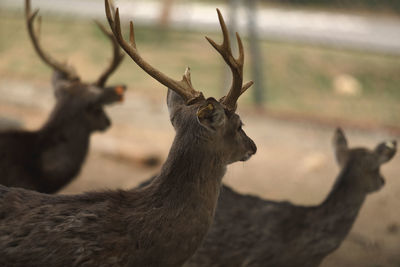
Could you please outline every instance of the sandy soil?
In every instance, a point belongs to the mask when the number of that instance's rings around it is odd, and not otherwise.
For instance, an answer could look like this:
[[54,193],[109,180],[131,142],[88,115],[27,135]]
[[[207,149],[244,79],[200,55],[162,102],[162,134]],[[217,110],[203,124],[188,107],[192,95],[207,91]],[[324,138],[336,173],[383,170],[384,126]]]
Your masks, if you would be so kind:
[[[258,147],[258,153],[247,163],[236,163],[229,167],[225,182],[241,192],[251,193],[267,199],[291,201],[295,203],[309,205],[317,204],[323,200],[331,188],[338,170],[334,160],[331,144],[331,139],[334,129],[305,123],[287,122],[269,118],[252,110],[238,110],[245,124],[245,130],[254,140]],[[159,166],[150,168],[141,164],[141,159],[155,154],[163,160],[166,156],[174,134],[169,122],[165,104],[159,99],[152,99],[134,92],[129,91],[124,105],[110,107],[108,111],[114,123],[112,128],[105,133],[93,136],[90,154],[79,177],[63,190],[62,193],[76,193],[92,190],[133,187],[159,170]],[[400,266],[400,214],[398,210],[400,199],[400,157],[397,156],[381,170],[386,178],[386,186],[380,191],[368,197],[351,232],[340,248],[324,261],[322,267],[345,266],[365,267],[370,266]],[[23,83],[0,80],[0,111],[1,117],[11,118],[24,124],[26,128],[33,129],[38,128],[46,118],[53,104],[51,90],[43,85],[28,86]],[[383,131],[365,132],[345,128],[351,146],[358,145],[373,147],[380,141],[397,138]],[[10,84],[22,89],[9,91]]]

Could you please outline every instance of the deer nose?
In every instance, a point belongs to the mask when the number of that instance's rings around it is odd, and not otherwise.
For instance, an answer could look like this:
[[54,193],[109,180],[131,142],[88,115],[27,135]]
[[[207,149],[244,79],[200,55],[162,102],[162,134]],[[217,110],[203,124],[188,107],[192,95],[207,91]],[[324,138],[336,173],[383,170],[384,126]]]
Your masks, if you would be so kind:
[[250,146],[251,150],[248,152],[252,154],[251,155],[255,154],[257,150],[257,147],[253,140],[250,140]]
[[111,125],[111,120],[108,118],[107,117],[105,123],[106,121],[106,127],[110,127]]
[[384,186],[385,184],[385,179],[382,177],[380,177],[381,186]]

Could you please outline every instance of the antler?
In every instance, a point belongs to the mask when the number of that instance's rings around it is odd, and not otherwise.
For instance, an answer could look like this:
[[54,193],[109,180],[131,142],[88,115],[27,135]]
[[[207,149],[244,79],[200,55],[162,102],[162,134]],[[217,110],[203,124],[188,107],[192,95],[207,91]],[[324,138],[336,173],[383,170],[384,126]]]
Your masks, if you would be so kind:
[[110,40],[112,44],[113,48],[113,58],[110,64],[107,69],[103,72],[99,78],[95,83],[96,85],[100,87],[104,87],[105,84],[110,75],[116,70],[121,63],[124,57],[124,54],[122,53],[117,41],[111,31],[106,30],[104,26],[100,23],[98,21],[94,21],[100,29]]
[[226,25],[219,9],[217,9],[218,16],[221,28],[223,35],[223,43],[220,45],[216,44],[211,38],[205,37],[208,41],[219,53],[223,58],[230,68],[232,73],[232,84],[230,89],[227,95],[220,100],[221,104],[229,111],[236,111],[236,103],[241,94],[245,92],[247,89],[253,85],[253,81],[248,82],[242,86],[243,80],[243,75],[244,53],[243,45],[240,37],[237,32],[236,35],[239,51],[239,56],[236,60],[232,54],[228,31]]
[[188,67],[183,76],[182,80],[179,81],[172,79],[152,66],[143,59],[138,52],[135,41],[133,22],[130,22],[130,38],[129,43],[125,41],[122,35],[121,30],[120,20],[119,13],[119,9],[117,8],[114,15],[115,21],[111,13],[111,9],[110,7],[109,0],[105,0],[105,5],[106,15],[111,28],[119,44],[133,60],[135,63],[151,76],[159,82],[177,93],[185,100],[187,105],[189,105],[201,99],[205,99],[202,93],[194,89],[191,82],[190,71]]
[[66,65],[67,64],[62,64],[56,61],[43,50],[40,45],[39,38],[38,38],[41,20],[39,16],[39,26],[37,31],[35,33],[34,26],[34,21],[39,11],[38,9],[33,13],[31,13],[31,9],[30,0],[25,0],[25,9],[27,26],[29,35],[34,46],[35,50],[43,61],[51,67],[56,70],[62,73],[68,77],[68,79],[74,80],[79,78],[73,69]]

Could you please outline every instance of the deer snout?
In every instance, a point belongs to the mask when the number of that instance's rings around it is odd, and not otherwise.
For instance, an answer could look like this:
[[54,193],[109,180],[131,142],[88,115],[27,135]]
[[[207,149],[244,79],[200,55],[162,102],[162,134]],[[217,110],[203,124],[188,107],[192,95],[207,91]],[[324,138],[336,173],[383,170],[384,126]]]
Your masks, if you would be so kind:
[[249,142],[249,148],[247,152],[246,152],[244,156],[241,160],[242,161],[247,161],[250,157],[256,153],[257,149],[257,147],[254,142],[250,139]]
[[380,184],[380,187],[383,187],[385,184],[385,179],[382,177],[381,176],[379,180]]
[[96,130],[100,131],[104,131],[108,129],[111,125],[112,123],[110,119],[106,116],[105,115],[101,123],[98,125]]
[[107,117],[106,118],[106,126],[107,128],[111,126],[111,124],[112,124],[110,119]]
[[253,140],[250,140],[251,154],[252,155],[254,155],[256,153],[257,149],[257,147]]

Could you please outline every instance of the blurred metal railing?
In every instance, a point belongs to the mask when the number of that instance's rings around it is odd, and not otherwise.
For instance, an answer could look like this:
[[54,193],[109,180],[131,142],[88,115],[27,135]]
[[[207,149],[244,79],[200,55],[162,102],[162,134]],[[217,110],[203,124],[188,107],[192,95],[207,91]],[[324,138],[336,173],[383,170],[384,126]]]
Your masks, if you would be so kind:
[[[258,7],[257,12],[257,22],[261,39],[299,42],[343,48],[361,50],[400,55],[400,21],[392,18],[344,14],[311,10],[285,9],[273,7],[263,8]],[[170,22],[172,28],[200,31],[208,30],[219,31],[218,22],[215,18],[215,7],[218,6],[221,10],[227,9],[226,5],[219,3],[203,3],[192,1],[176,1],[171,11]],[[84,0],[77,1],[65,0],[35,0],[33,6],[40,6],[42,11],[71,16],[77,16],[93,18],[104,18],[104,1]],[[121,7],[122,19],[132,19],[141,24],[155,24],[159,22],[160,10],[162,10],[160,1],[124,1],[117,1],[117,5]],[[247,36],[247,19],[245,7],[241,6],[238,11],[237,21],[239,29],[243,36]],[[8,8],[21,9],[23,5],[23,0],[1,0],[0,8]]]

